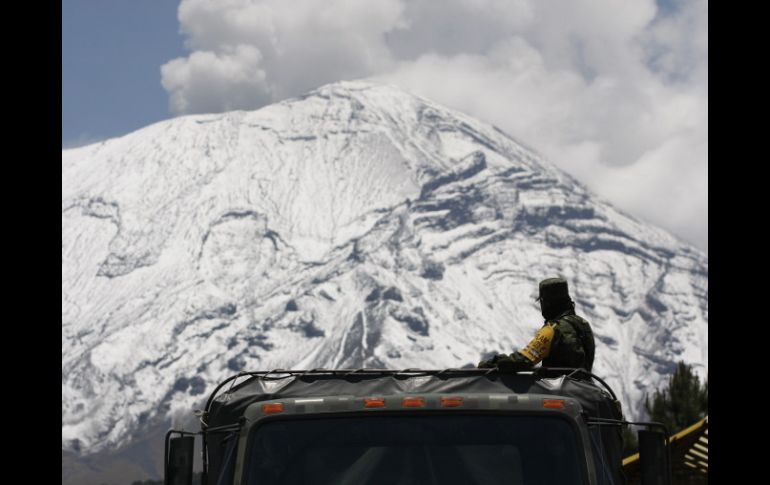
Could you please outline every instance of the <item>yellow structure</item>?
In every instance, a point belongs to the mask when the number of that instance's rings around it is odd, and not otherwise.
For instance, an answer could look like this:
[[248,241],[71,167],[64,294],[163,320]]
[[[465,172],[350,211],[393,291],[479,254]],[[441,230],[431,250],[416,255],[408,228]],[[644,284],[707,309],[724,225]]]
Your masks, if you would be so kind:
[[[670,437],[670,442],[672,473],[672,484],[694,484],[707,483],[708,463],[708,416],[702,420]],[[638,453],[623,459],[623,465],[624,471],[628,479],[629,484],[640,483],[639,455]]]

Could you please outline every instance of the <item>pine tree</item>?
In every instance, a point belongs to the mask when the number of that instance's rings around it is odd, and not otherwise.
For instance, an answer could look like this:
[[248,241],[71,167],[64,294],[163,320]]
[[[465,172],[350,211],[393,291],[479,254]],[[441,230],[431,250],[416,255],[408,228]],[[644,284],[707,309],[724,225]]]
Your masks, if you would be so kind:
[[708,378],[702,387],[698,377],[693,371],[691,366],[679,361],[676,370],[669,380],[667,388],[655,391],[651,405],[649,395],[645,399],[645,407],[652,421],[662,422],[667,428],[671,435],[697,422],[708,414]]

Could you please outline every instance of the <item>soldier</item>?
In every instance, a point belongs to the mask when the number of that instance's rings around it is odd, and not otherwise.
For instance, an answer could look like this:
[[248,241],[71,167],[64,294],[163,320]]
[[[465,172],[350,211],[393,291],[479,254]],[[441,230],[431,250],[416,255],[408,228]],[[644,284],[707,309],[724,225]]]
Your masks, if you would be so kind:
[[561,278],[549,278],[540,282],[538,299],[545,322],[532,341],[524,348],[509,355],[501,354],[480,363],[478,368],[492,368],[497,367],[503,370],[528,370],[540,361],[544,367],[559,367],[582,368],[590,372],[593,364],[595,346],[593,334],[589,322],[575,314],[574,303],[569,297],[567,281]]

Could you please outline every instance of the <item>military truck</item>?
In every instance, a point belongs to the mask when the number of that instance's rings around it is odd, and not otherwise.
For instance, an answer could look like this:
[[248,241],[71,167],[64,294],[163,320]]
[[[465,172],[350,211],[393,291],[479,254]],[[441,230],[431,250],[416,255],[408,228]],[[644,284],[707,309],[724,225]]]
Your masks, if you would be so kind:
[[375,369],[335,370],[282,370],[240,373],[223,381],[210,395],[204,410],[197,412],[202,428],[197,432],[171,430],[166,434],[165,481],[166,485],[188,485],[192,483],[194,439],[201,437],[203,485],[324,484],[346,485],[361,484],[427,485],[468,484],[622,484],[622,427],[631,424],[643,425],[650,429],[639,431],[643,484],[669,484],[666,441],[667,431],[656,423],[627,423],[614,392],[600,378],[582,369],[537,369],[526,372],[507,372],[496,369],[393,370]]

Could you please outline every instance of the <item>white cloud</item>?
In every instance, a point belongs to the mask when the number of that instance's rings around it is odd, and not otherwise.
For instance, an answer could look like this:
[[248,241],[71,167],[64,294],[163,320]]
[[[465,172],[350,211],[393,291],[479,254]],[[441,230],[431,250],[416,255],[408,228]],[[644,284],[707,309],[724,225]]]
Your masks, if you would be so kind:
[[208,51],[195,51],[187,58],[176,58],[161,67],[162,85],[170,94],[170,108],[177,113],[188,113],[257,108],[271,101],[270,87],[266,82],[266,72],[260,68],[261,54],[255,47],[247,45],[239,45],[232,48],[228,46],[219,53]]
[[172,112],[179,113],[253,108],[299,94],[332,81],[368,77],[392,83],[495,124],[540,152],[621,208],[660,225],[707,250],[708,112],[708,3],[702,0],[669,1],[665,10],[658,9],[654,0],[395,0],[366,1],[346,0],[182,0],[178,11],[182,30],[188,37],[189,57],[168,62],[162,69],[163,85],[170,94]]
[[583,180],[593,189],[622,209],[636,216],[654,223],[692,242],[702,249],[708,252],[708,197],[707,132],[697,129],[685,130],[666,138],[662,143],[647,151],[634,163],[623,166],[613,166],[601,163],[598,153],[600,147],[597,143],[589,142],[562,147],[553,157],[572,161],[568,168],[579,180]]
[[[195,82],[196,75],[204,76],[204,59],[200,59],[200,69],[188,76],[184,61],[175,60],[162,67],[162,83],[172,97],[171,110],[176,114],[231,109],[239,99],[253,100],[258,96],[269,96],[264,102],[275,101],[300,94],[324,84],[342,79],[361,78],[388,68],[393,61],[383,34],[399,26],[402,6],[398,0],[382,0],[374,2],[351,0],[268,0],[260,1],[238,0],[182,0],[179,9],[180,28],[188,37],[187,46],[193,50],[189,60],[198,52],[225,55],[227,61],[236,60],[229,52],[249,46],[259,52],[259,58],[241,57],[246,70],[255,70],[263,76],[258,82],[259,95],[244,93],[256,86],[232,81],[229,87],[229,98],[218,98],[218,106],[211,106],[211,97],[197,90],[191,95],[176,95]],[[174,103],[174,96],[185,99],[185,103]],[[251,104],[239,107],[253,108]]]

